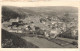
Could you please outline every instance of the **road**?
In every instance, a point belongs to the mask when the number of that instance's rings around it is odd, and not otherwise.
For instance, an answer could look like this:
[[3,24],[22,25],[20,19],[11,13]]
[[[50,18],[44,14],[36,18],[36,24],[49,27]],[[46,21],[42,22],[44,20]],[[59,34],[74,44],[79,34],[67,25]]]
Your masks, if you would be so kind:
[[24,36],[26,37],[21,37],[27,41],[32,43],[33,44],[34,44],[40,48],[75,48],[77,47],[65,41],[57,39],[49,40],[42,38],[32,37],[28,37]]
[[55,43],[51,42],[46,39],[34,37],[21,37],[27,41],[32,43],[36,45],[37,46],[39,46],[39,48],[61,48],[63,47]]

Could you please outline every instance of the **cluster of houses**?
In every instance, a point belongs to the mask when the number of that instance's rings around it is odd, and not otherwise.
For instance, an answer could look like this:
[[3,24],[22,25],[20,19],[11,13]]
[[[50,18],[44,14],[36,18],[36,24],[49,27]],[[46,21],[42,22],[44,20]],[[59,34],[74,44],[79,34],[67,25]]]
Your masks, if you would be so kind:
[[[8,23],[9,23],[8,28],[9,33],[10,32],[23,33],[23,29],[27,30],[31,30],[35,31],[35,26],[40,27],[42,30],[46,30],[50,32],[51,34],[55,34],[55,36],[54,37],[61,33],[65,32],[67,30],[66,23],[62,22],[56,17],[54,18],[53,16],[50,21],[48,17],[44,18],[36,18],[29,20],[31,18],[27,18],[27,20],[26,21],[30,22],[28,23],[23,21],[25,20],[19,19],[19,17],[18,17],[14,19],[10,19]],[[74,35],[76,35],[76,31],[78,31],[77,28],[76,28],[72,29],[73,36]],[[72,27],[71,25],[72,23],[74,27],[74,23],[72,21],[71,24],[68,25],[70,27],[71,26]],[[41,24],[43,27],[41,28]],[[36,21],[36,19],[37,19],[37,20]],[[37,23],[37,24],[36,25],[36,23]],[[47,27],[48,27],[48,28],[47,29]]]
[[[5,22],[7,23],[3,22],[3,26],[4,26],[3,29],[5,26],[4,25],[6,25],[7,29],[9,32],[22,32],[21,28],[23,27],[23,23],[20,19],[19,21],[19,17],[18,17],[14,19],[10,19],[9,22]],[[5,29],[6,29],[6,28],[5,28]]]

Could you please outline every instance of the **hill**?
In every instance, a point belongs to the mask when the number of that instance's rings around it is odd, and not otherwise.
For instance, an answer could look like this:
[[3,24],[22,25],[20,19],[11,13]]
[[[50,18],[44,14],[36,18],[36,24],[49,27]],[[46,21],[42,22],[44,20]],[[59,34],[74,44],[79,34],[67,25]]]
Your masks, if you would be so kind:
[[1,44],[3,48],[32,48],[36,47],[37,49],[37,46],[29,42],[28,42],[21,38],[16,35],[13,34],[8,32],[7,31],[2,29],[2,43]]
[[[72,19],[73,18],[77,19],[78,15],[77,17],[78,9],[75,7],[61,6],[57,6],[51,7],[53,6],[43,7],[21,7],[7,6],[3,6],[2,9],[2,13],[3,19],[7,19],[10,18],[8,19],[13,18],[20,17],[21,18],[25,18],[30,16],[37,17],[45,17],[46,15],[50,17],[53,16],[59,16],[59,18],[63,18],[65,13],[69,13],[71,15],[69,17]],[[58,10],[58,8],[59,8],[59,9]]]

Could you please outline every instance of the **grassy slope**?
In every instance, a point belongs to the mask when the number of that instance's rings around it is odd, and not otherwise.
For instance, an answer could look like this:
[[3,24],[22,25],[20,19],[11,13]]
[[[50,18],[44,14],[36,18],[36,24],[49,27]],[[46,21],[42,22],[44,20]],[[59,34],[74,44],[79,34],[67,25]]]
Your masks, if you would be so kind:
[[[2,43],[4,46],[1,47],[6,48],[18,48],[16,47],[25,48],[33,48],[38,46],[31,44],[33,43],[30,43],[19,37],[8,32],[2,29]],[[12,41],[10,44],[6,42],[9,42],[10,38]],[[8,41],[6,41],[7,38]],[[6,44],[7,45],[5,45],[5,44]],[[11,45],[12,44],[14,45]]]

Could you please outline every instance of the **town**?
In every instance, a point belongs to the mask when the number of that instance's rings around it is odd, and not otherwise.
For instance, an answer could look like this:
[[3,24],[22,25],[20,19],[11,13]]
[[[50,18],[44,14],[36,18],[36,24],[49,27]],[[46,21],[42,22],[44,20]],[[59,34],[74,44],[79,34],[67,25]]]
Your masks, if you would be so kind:
[[[50,16],[48,15],[41,14],[37,16],[32,15],[28,16],[24,18],[20,18],[19,16],[16,16],[15,19],[13,15],[13,18],[5,19],[4,20],[3,18],[5,18],[5,13],[4,14],[3,12],[2,22],[2,29],[17,36],[23,38],[21,39],[25,39],[30,42],[36,45],[37,41],[36,43],[37,40],[34,41],[36,42],[32,41],[33,38],[37,39],[38,37],[38,41],[40,39],[42,39],[41,42],[44,38],[45,43],[44,41],[45,45],[43,47],[43,45],[39,47],[43,48],[41,47],[46,48],[48,47],[46,43],[48,42],[48,41],[52,43],[52,44],[55,43],[54,45],[49,47],[50,48],[55,47],[53,48],[64,47],[66,48],[67,47],[75,48],[73,47],[78,47],[78,42],[77,44],[78,36],[78,28],[77,24],[79,23],[76,23],[77,19],[73,18],[70,19],[74,19],[73,20],[69,20],[70,18],[68,19],[68,18],[71,13],[65,13],[63,18],[60,18],[59,15],[54,14],[54,15],[51,16],[50,14]],[[6,14],[7,12],[5,10]],[[34,15],[38,14],[34,12],[36,14]],[[27,39],[31,38],[30,39],[30,40]],[[38,45],[37,45],[38,47],[40,46]],[[6,46],[5,44],[4,47]],[[2,33],[3,35],[3,32]]]

